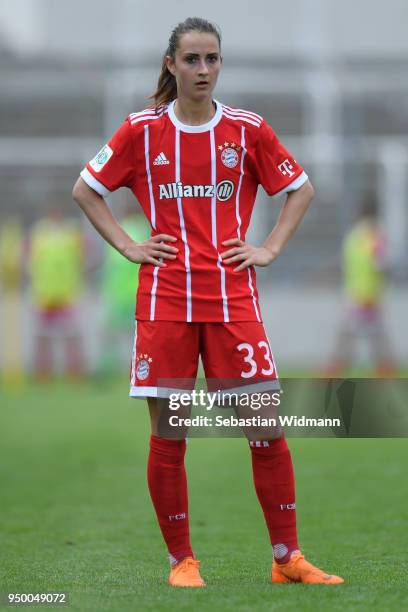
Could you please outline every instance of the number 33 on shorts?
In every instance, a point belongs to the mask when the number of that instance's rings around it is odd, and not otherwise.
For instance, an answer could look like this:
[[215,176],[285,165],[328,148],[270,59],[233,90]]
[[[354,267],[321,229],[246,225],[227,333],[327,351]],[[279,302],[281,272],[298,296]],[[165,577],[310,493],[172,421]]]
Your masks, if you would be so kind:
[[216,379],[230,379],[232,386],[244,384],[251,384],[263,381],[267,382],[278,378],[275,363],[268,339],[262,322],[243,321],[237,322],[214,324],[204,324],[205,327],[202,358],[206,377]]
[[271,376],[275,373],[275,368],[269,345],[267,341],[261,339],[257,344],[260,349],[264,351],[263,358],[265,363],[263,366],[258,364],[254,357],[255,352],[252,344],[245,342],[242,343],[237,346],[238,351],[242,351],[244,354],[244,362],[248,365],[246,370],[242,370],[240,374],[241,378],[251,378],[260,373],[264,376]]

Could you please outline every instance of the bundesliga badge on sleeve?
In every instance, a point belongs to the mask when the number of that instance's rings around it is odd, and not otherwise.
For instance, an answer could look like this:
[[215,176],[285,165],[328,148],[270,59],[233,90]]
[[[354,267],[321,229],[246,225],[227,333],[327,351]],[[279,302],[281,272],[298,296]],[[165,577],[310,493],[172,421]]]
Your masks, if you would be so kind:
[[113,151],[107,143],[89,163],[93,170],[98,173],[104,166],[109,160],[113,154]]

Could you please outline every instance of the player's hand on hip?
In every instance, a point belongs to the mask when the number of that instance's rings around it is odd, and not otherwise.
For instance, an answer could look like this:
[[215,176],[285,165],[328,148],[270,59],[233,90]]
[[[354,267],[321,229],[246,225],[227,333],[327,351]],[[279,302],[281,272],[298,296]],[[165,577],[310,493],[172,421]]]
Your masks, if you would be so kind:
[[236,273],[254,265],[264,267],[270,264],[277,256],[265,247],[255,247],[246,243],[239,239],[231,239],[222,242],[223,245],[233,247],[221,254],[221,258],[225,264],[232,264],[240,262],[238,266],[234,270]]
[[166,242],[176,242],[176,238],[166,234],[158,234],[141,243],[137,243],[135,242],[125,248],[123,255],[130,261],[137,263],[150,263],[159,267],[167,267],[163,260],[174,260],[176,257],[178,252],[178,248],[166,244]]

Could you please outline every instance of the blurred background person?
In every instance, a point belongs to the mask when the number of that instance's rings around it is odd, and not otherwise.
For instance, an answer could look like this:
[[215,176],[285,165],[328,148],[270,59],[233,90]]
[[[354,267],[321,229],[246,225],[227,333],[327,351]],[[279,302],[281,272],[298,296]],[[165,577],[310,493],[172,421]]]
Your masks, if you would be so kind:
[[[134,321],[135,298],[138,282],[138,276],[140,265],[129,261],[105,242],[104,257],[100,273],[101,282],[100,291],[103,312],[101,333],[102,345],[96,373],[98,379],[106,380],[110,375],[118,373],[123,367],[129,363],[129,332],[133,329]],[[121,224],[130,237],[137,242],[142,242],[148,239],[150,235],[150,226],[141,210],[135,210],[135,203],[127,205]]]
[[17,217],[10,217],[3,220],[0,226],[0,291],[2,307],[1,314],[1,340],[0,344],[2,367],[2,378],[5,384],[21,384],[23,372],[22,340],[21,335],[22,301],[22,260],[23,242],[21,222]]
[[28,246],[28,271],[30,283],[30,292],[33,308],[33,333],[34,337],[33,358],[33,369],[36,376],[41,379],[47,379],[57,370],[56,349],[61,346],[64,354],[63,371],[70,376],[80,378],[85,373],[80,312],[80,302],[84,278],[84,245],[79,223],[75,219],[67,218],[58,206],[52,204],[47,215],[34,223],[30,231]]
[[372,361],[378,376],[395,374],[395,365],[383,314],[384,293],[386,285],[387,261],[387,247],[386,238],[378,216],[378,206],[374,195],[370,195],[362,202],[358,215],[357,221],[345,235],[342,246],[342,262],[343,284],[346,303],[342,317],[334,353],[327,373],[339,376],[356,363],[356,347],[358,340],[364,339],[369,350],[369,360]]

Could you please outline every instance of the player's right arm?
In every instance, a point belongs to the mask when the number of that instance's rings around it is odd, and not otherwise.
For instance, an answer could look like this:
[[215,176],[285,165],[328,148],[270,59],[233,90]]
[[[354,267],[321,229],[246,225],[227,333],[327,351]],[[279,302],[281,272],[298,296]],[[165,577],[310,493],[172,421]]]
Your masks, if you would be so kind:
[[164,259],[175,259],[178,249],[165,243],[170,242],[175,242],[176,238],[166,234],[158,234],[141,243],[137,243],[127,234],[114,217],[104,197],[122,186],[131,186],[135,170],[135,161],[131,128],[129,122],[125,121],[109,142],[83,170],[73,189],[73,197],[95,228],[104,239],[130,261],[137,263],[148,263],[161,267],[165,267]]
[[103,238],[129,260],[136,263],[150,263],[156,266],[163,267],[167,265],[159,259],[175,259],[178,249],[163,242],[175,242],[176,238],[166,234],[159,234],[141,243],[137,243],[127,234],[114,217],[107,203],[103,197],[87,185],[83,179],[79,177],[73,188],[72,197],[78,204],[94,227]]

